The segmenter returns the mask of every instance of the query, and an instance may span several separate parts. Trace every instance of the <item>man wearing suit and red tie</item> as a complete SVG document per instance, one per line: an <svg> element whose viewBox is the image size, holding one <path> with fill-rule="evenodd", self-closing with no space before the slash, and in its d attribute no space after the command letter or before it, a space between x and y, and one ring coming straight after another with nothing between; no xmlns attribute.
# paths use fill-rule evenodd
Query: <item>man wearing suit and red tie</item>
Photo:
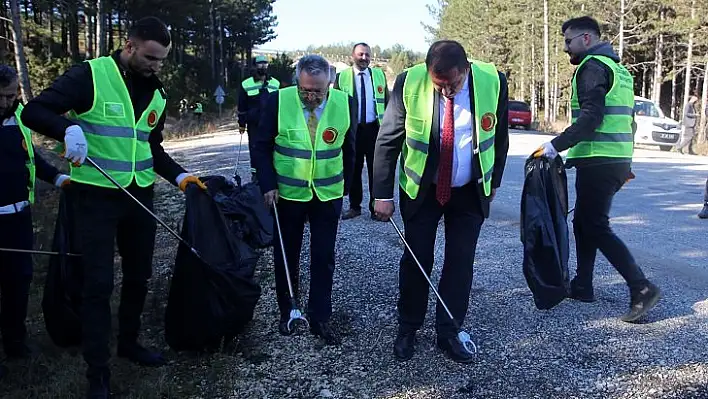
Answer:
<svg viewBox="0 0 708 399"><path fill-rule="evenodd" d="M372 188L374 148L380 125L389 96L385 74L380 68L369 67L371 59L371 48L365 43L356 43L352 50L353 66L344 70L336 76L334 88L345 92L354 99L359 123L356 140L356 154L353 179L349 195L350 208L341 216L344 221L361 215L361 204L363 200L362 172L365 159L367 164L370 197L368 207L371 214L371 219L377 220L373 208L373 193Z"/></svg>
<svg viewBox="0 0 708 399"><path fill-rule="evenodd" d="M388 220L394 212L393 199L397 161L401 154L399 176L400 204L406 239L428 274L432 271L436 233L440 217L445 218L445 260L438 289L458 325L462 325L467 311L471 288L476 245L482 224L489 215L490 205L501 182L508 150L507 83L505 76L497 71L494 65L477 61L469 62L463 46L454 41L438 41L429 48L425 63L414 66L397 77L376 144L374 163L374 179L375 213L383 220ZM428 284L407 250L400 261L398 313L399 327L393 351L397 359L408 360L413 356L416 331L423 325L428 299ZM458 331L438 302L436 319L437 345L452 361L468 363L474 359L456 338Z"/></svg>

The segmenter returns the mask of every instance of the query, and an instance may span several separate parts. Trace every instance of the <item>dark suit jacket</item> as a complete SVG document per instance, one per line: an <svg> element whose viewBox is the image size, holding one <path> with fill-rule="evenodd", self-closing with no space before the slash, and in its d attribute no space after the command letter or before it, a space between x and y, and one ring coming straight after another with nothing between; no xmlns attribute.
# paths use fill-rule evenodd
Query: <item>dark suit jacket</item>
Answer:
<svg viewBox="0 0 708 399"><path fill-rule="evenodd" d="M398 165L397 161L403 146L405 138L405 122L406 112L403 101L403 88L407 71L397 77L392 93L390 104L386 111L377 139L374 158L374 198L379 199L388 199L393 198L393 191L396 184L395 173ZM412 200L401 190L401 202L408 201L405 205L401 203L401 208L405 218L412 216L419 207L434 178L435 172L438 168L440 137L439 107L440 95L436 90L434 97L434 102L430 143L426 164L422 178L420 190L416 199ZM506 76L499 72L500 84L500 90L497 111L497 122L495 134L495 162L491 183L493 189L500 186L505 165L509 146L508 129L508 90ZM485 196L482 184L477 184L479 196L485 218L489 216L490 198ZM481 177L478 155L473 155L473 182ZM469 77L470 104L474 109L474 93L472 72Z"/></svg>
<svg viewBox="0 0 708 399"><path fill-rule="evenodd" d="M387 86L384 86L385 91L384 94L384 105L385 109L388 105L389 99L389 91ZM355 112L358 112L358 95L352 96L354 103L354 108ZM335 89L339 89L339 79L340 73L337 73L333 87ZM357 76L356 71L354 71L352 79L355 88L359 86L359 83L356 78ZM375 87L373 83L373 74L370 70L370 74L372 82L372 87ZM356 94L356 88L354 93ZM378 119L375 121L378 123ZM372 68L368 68L369 70Z"/></svg>
<svg viewBox="0 0 708 399"><path fill-rule="evenodd" d="M258 134L249 137L253 140L251 154L256 171L262 193L277 189L277 175L274 165L273 158L275 139L278 134L278 122L279 92L274 92L268 97L265 108L261 115ZM356 108L350 96L349 100L350 118L350 127L346 133L342 148L344 181L344 195L348 195L355 161L355 148L357 123Z"/></svg>

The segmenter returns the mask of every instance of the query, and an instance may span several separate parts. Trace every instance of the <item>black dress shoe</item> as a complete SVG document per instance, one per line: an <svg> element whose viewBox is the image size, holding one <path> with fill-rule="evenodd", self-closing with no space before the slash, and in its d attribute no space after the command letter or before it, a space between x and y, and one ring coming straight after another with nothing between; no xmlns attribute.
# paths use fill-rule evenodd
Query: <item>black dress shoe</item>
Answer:
<svg viewBox="0 0 708 399"><path fill-rule="evenodd" d="M282 317L282 315L279 321L278 329L281 335L285 336L289 336L292 335L293 331L288 329L289 316ZM291 323L291 327L295 327L292 325L296 322L292 322L294 323Z"/></svg>
<svg viewBox="0 0 708 399"><path fill-rule="evenodd" d="M404 331L406 332L399 331L394 344L394 353L395 357L399 360L404 361L411 359L413 356L415 349L416 331Z"/></svg>
<svg viewBox="0 0 708 399"><path fill-rule="evenodd" d="M437 338L437 346L442 350L446 357L456 362L465 364L473 362L474 358L474 355L468 352L462 344L462 343L457 340L457 338L451 338L443 338L445 339Z"/></svg>
<svg viewBox="0 0 708 399"><path fill-rule="evenodd" d="M121 343L119 342L117 351L118 357L126 358L131 361L142 366L159 367L166 364L166 360L158 353L150 351L135 342L127 343Z"/></svg>
<svg viewBox="0 0 708 399"><path fill-rule="evenodd" d="M354 218L360 216L362 212L361 211L360 209L353 209L351 208L343 214L341 218L342 220L346 220Z"/></svg>
<svg viewBox="0 0 708 399"><path fill-rule="evenodd" d="M571 281L570 288L570 293L569 297L580 302L591 303L596 301L596 297L594 295L594 290L592 285L588 286L583 286L577 283L575 279Z"/></svg>
<svg viewBox="0 0 708 399"><path fill-rule="evenodd" d="M311 333L322 338L326 345L337 345L341 344L341 340L336 334L329 324L328 322L311 322Z"/></svg>

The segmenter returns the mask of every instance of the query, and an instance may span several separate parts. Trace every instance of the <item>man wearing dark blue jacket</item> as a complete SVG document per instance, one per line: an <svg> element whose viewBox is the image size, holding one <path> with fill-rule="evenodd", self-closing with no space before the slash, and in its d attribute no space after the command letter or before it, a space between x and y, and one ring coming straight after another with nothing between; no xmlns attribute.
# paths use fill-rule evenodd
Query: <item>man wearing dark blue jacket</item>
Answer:
<svg viewBox="0 0 708 399"><path fill-rule="evenodd" d="M33 227L30 207L34 200L35 177L60 187L69 183L69 177L50 165L33 149L30 130L25 127L19 117L23 107L18 98L18 79L16 71L7 65L0 65L0 113L2 117L2 125L0 135L0 180L4 183L0 193L0 248L7 249L32 250L33 244ZM27 312L29 291L33 270L31 254L0 250L0 329L5 353L8 358L23 358L32 354L25 341L27 333L25 323ZM0 366L0 376L5 375L5 369Z"/></svg>

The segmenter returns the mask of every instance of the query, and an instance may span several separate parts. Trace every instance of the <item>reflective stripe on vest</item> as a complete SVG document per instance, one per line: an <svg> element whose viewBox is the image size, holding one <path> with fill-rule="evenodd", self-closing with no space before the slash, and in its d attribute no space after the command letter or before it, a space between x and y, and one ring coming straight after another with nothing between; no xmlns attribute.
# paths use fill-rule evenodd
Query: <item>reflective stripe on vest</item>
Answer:
<svg viewBox="0 0 708 399"><path fill-rule="evenodd" d="M28 161L26 164L29 174L29 179L27 188L29 195L29 200L30 204L34 204L35 196L36 174L36 169L31 130L24 125L20 118L23 106L20 102L14 114L16 122L23 136L24 143L25 143L28 155Z"/></svg>
<svg viewBox="0 0 708 399"><path fill-rule="evenodd" d="M567 155L567 159L598 157L629 158L633 157L634 136L632 132L632 125L634 109L634 82L632 77L625 67L604 56L591 55L584 58L577 68L572 80L571 114L573 123L575 123L580 114L580 106L577 94L577 73L588 60L595 59L608 66L613 72L613 83L605 98L605 109L602 123L596 130L596 134L591 141L583 141L570 148Z"/></svg>
<svg viewBox="0 0 708 399"><path fill-rule="evenodd" d="M112 57L101 57L87 61L92 70L94 93L94 102L92 108L85 113L79 115L72 111L69 117L84 131L88 146L88 156L115 179L121 186L126 187L134 182L141 187L153 185L156 177L153 167L152 153L149 142L150 132L158 123L164 111L166 102L159 90L155 90L152 99L136 123L132 101L117 65ZM78 168L71 166L71 180L81 183L113 189L117 188L96 169L86 163Z"/></svg>
<svg viewBox="0 0 708 399"><path fill-rule="evenodd" d="M372 79L372 86L374 89L374 96L376 116L380 123L383 118L385 110L385 93L387 89L387 86L384 73L380 68L370 68ZM356 97L355 87L359 82L354 82L355 78L353 68L350 67L344 70L339 74L338 81L339 90L343 91L352 97Z"/></svg>
<svg viewBox="0 0 708 399"><path fill-rule="evenodd" d="M263 86L262 82L256 82L254 78L250 77L242 82L242 87L248 96L257 96ZM276 91L280 88L280 82L274 78L270 78L267 83L266 87L269 93Z"/></svg>
<svg viewBox="0 0 708 399"><path fill-rule="evenodd" d="M403 90L403 98L406 115L405 123L406 137L402 152L399 174L399 185L412 200L417 198L427 158L431 133L434 101L434 89L424 63L408 68ZM475 121L474 127L477 146L473 151L477 156L482 173L478 183L482 184L485 195L490 196L495 154L494 144L497 120L496 116L500 89L500 82L498 72L493 64L473 60L471 68L474 96L473 101Z"/></svg>
<svg viewBox="0 0 708 399"><path fill-rule="evenodd" d="M307 125L301 101L296 86L279 90L278 133L275 140L274 163L277 174L279 196L289 200L303 202L310 201L315 194L320 201L328 201L343 197L344 183L342 146L350 124L349 102L347 94L330 88L326 104L319 121L313 143Z"/></svg>

